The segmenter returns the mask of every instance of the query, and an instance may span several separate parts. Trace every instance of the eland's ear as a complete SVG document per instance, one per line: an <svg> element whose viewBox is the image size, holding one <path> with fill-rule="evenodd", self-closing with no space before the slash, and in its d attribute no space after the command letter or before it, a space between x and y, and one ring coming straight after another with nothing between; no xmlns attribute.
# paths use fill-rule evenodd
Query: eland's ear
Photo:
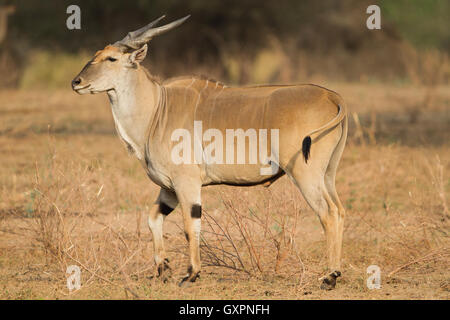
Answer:
<svg viewBox="0 0 450 320"><path fill-rule="evenodd" d="M147 54L147 50L148 48L147 44L144 44L141 48L134 51L130 54L129 58L129 62L133 65L137 63L141 63L145 58Z"/></svg>

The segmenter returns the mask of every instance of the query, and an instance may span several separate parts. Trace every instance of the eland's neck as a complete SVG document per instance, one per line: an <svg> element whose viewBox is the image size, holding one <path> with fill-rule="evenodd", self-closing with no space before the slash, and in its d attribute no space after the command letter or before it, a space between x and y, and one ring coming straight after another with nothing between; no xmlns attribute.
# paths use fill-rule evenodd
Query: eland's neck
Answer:
<svg viewBox="0 0 450 320"><path fill-rule="evenodd" d="M155 82L150 80L143 68L139 66L137 72L131 72L125 77L121 78L121 82L112 90L108 91L108 96L111 104L114 121L119 135L135 153L140 160L144 158L148 127L151 119L155 114L159 101L161 93L161 87Z"/></svg>

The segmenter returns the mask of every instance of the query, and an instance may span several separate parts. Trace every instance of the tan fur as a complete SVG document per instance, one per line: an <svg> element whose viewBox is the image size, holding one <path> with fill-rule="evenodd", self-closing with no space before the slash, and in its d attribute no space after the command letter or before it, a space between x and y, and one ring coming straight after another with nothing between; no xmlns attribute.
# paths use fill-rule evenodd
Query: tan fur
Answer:
<svg viewBox="0 0 450 320"><path fill-rule="evenodd" d="M108 45L103 49L96 52L92 61L92 63L98 63L105 60L107 58L112 55L118 54L122 53L121 52L118 48L111 45Z"/></svg>

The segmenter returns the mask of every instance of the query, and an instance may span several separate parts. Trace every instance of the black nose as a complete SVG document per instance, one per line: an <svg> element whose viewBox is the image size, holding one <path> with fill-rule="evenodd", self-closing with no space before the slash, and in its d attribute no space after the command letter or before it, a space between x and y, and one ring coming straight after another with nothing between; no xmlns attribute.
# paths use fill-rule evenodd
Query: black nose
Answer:
<svg viewBox="0 0 450 320"><path fill-rule="evenodd" d="M82 81L80 77L77 78L76 77L73 81L72 79L72 88L73 88L79 85L81 82Z"/></svg>

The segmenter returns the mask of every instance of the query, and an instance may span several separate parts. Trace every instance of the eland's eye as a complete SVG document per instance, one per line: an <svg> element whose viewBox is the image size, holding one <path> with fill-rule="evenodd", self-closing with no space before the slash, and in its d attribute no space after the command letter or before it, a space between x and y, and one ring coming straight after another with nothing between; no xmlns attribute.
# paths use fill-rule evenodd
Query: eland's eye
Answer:
<svg viewBox="0 0 450 320"><path fill-rule="evenodd" d="M109 58L105 59L111 62L113 62L117 61L117 59L112 57L107 57Z"/></svg>

